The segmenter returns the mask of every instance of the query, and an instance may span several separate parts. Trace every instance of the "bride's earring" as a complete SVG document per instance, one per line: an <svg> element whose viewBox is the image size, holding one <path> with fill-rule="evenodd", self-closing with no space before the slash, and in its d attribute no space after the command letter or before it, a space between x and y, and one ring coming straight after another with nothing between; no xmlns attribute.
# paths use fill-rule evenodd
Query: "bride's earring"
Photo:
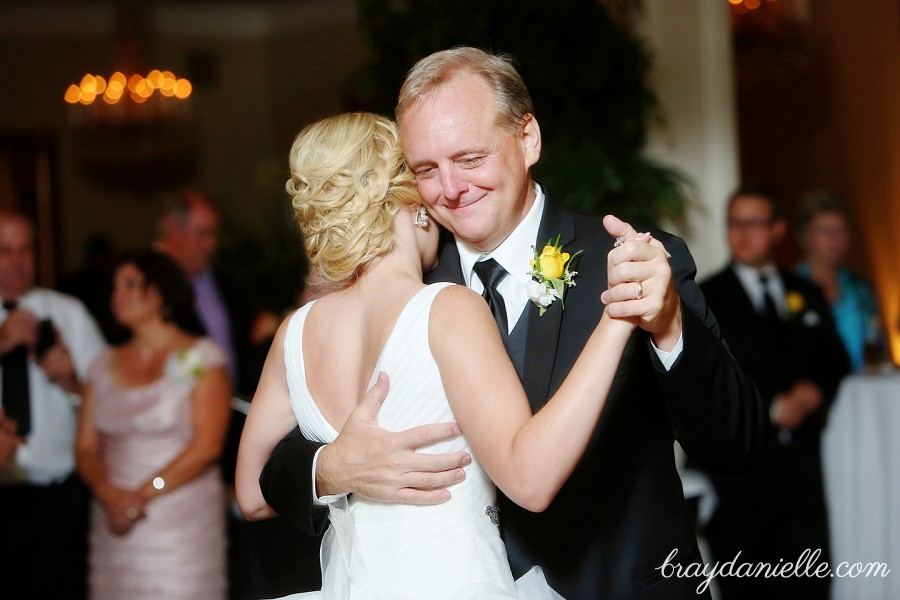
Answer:
<svg viewBox="0 0 900 600"><path fill-rule="evenodd" d="M416 211L413 223L416 226L424 229L428 226L429 222L429 216L425 207L421 207Z"/></svg>

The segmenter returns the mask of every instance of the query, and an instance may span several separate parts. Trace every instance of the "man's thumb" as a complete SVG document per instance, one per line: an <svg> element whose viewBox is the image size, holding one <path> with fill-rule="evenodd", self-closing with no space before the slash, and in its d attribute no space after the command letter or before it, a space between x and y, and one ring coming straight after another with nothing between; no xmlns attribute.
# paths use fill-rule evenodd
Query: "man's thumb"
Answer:
<svg viewBox="0 0 900 600"><path fill-rule="evenodd" d="M375 420L382 403L385 399L390 387L388 375L383 372L379 372L376 383L368 390L358 408L368 416Z"/></svg>
<svg viewBox="0 0 900 600"><path fill-rule="evenodd" d="M621 220L613 215L606 215L603 219L603 224L606 230L611 236L616 238L623 237L630 238L637 234L636 230L628 223Z"/></svg>

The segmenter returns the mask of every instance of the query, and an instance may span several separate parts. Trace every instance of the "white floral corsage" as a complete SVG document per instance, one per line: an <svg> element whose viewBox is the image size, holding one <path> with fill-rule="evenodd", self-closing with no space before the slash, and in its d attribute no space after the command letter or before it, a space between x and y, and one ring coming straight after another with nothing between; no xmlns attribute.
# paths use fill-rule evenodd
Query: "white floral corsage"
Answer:
<svg viewBox="0 0 900 600"><path fill-rule="evenodd" d="M562 251L562 246L559 242L560 236L558 235L555 242L549 240L540 253L533 247L534 257L530 262L531 270L529 274L531 279L526 286L530 300L540 309L540 316L544 315L548 308L555 300L559 299L564 310L563 296L566 288L575 286L574 278L577 272L568 269L573 259L579 255L581 250L572 255Z"/></svg>
<svg viewBox="0 0 900 600"><path fill-rule="evenodd" d="M203 356L198 348L193 347L185 350L177 351L171 355L167 364L166 375L171 378L179 380L195 380L205 373L206 367L203 361Z"/></svg>

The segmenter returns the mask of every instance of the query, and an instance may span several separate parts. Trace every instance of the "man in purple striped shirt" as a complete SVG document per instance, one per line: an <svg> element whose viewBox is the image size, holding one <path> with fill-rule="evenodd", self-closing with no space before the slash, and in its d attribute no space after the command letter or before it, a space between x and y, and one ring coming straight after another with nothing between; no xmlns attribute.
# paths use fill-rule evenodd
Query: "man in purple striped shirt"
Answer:
<svg viewBox="0 0 900 600"><path fill-rule="evenodd" d="M206 195L196 190L185 190L172 197L165 206L159 224L159 235L156 247L171 257L181 266L190 280L194 289L196 312L208 334L227 355L228 369L233 382L237 382L237 362L229 315L211 269L211 262L218 245L220 218L217 209Z"/></svg>

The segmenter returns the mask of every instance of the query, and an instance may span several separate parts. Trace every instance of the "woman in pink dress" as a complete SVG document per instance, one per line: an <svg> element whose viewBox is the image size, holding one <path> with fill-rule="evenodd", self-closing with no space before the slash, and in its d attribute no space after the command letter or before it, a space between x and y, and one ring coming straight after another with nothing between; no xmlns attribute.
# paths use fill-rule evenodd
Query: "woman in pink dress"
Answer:
<svg viewBox="0 0 900 600"><path fill-rule="evenodd" d="M90 541L90 598L95 599L223 599L227 595L224 497L217 464L229 417L230 386L221 350L207 338L197 336L201 329L193 311L193 291L177 265L164 255L150 251L124 260L115 271L111 307L116 320L132 334L127 342L100 355L91 368L81 410L76 450L78 471L93 493Z"/></svg>

